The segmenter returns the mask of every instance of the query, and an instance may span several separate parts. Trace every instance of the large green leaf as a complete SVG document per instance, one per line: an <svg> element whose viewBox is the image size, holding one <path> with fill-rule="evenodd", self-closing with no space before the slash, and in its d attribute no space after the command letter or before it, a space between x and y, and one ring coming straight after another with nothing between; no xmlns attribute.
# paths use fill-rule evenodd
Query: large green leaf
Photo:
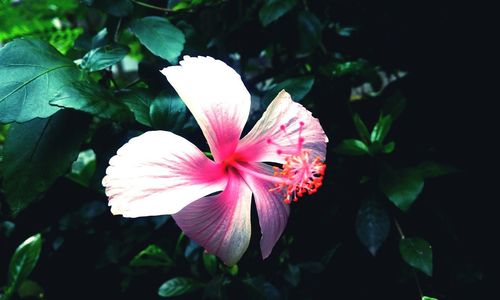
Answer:
<svg viewBox="0 0 500 300"><path fill-rule="evenodd" d="M432 276L433 269L432 254L432 249L430 244L426 241L420 238L404 238L400 241L399 248L400 252L404 260L411 266L423 272L429 276Z"/></svg>
<svg viewBox="0 0 500 300"><path fill-rule="evenodd" d="M86 136L89 118L85 114L72 110L64 110L47 119L35 119L25 123L13 124L5 141L3 166L4 170L4 186L8 202L14 214L18 213L36 199L39 195L47 190L59 176L64 175L69 169L72 163L77 157L81 146Z"/></svg>
<svg viewBox="0 0 500 300"><path fill-rule="evenodd" d="M70 108L86 112L101 118L123 121L132 120L132 114L126 105L118 100L111 91L102 88L96 84L88 82L74 82L72 85L66 86L57 92L54 97L50 102L50 104L60 107Z"/></svg>
<svg viewBox="0 0 500 300"><path fill-rule="evenodd" d="M157 246L153 244L150 245L139 253L131 260L130 265L136 267L169 267L173 265L173 261L164 250Z"/></svg>
<svg viewBox="0 0 500 300"><path fill-rule="evenodd" d="M31 273L38 261L41 252L42 242L41 234L37 234L30 237L18 246L10 261L7 279L6 291L3 299L8 299L18 288L21 284Z"/></svg>
<svg viewBox="0 0 500 300"><path fill-rule="evenodd" d="M151 104L155 98L148 90L142 89L138 89L134 90L121 93L118 97L124 102L133 113L136 121L144 125L151 127L150 108Z"/></svg>
<svg viewBox="0 0 500 300"><path fill-rule="evenodd" d="M81 67L91 72L98 71L104 69L113 65L120 61L128 54L129 50L127 47L119 45L107 45L90 50L82 59L81 63Z"/></svg>
<svg viewBox="0 0 500 300"><path fill-rule="evenodd" d="M421 175L413 169L406 169L396 170L389 168L385 168L381 172L379 183L382 190L392 203L402 210L407 211L420 194L424 186L424 181Z"/></svg>
<svg viewBox="0 0 500 300"><path fill-rule="evenodd" d="M158 295L162 297L170 297L184 295L195 291L203 286L203 284L195 279L183 277L177 277L172 279L168 280L161 285L158 291Z"/></svg>
<svg viewBox="0 0 500 300"><path fill-rule="evenodd" d="M154 128L175 131L182 129L186 122L188 116L187 112L187 108L183 101L178 96L166 91L159 94L151 104L150 109L150 115L151 123Z"/></svg>
<svg viewBox="0 0 500 300"><path fill-rule="evenodd" d="M263 105L268 105L278 94L283 89L290 94L293 100L299 102L309 93L315 81L313 76L304 76L300 77L288 79L278 83L267 92L264 96L262 100Z"/></svg>
<svg viewBox="0 0 500 300"><path fill-rule="evenodd" d="M374 256L376 255L378 250L386 239L389 233L390 227L390 222L388 213L380 203L374 200L368 200L363 202L358 212L356 220L356 234L361 242L369 251Z"/></svg>
<svg viewBox="0 0 500 300"><path fill-rule="evenodd" d="M165 18L154 16L150 16L140 19L136 19L130 24L130 28L144 46L154 54L169 61L171 64L175 64L184 47L185 37L182 31L172 24Z"/></svg>
<svg viewBox="0 0 500 300"><path fill-rule="evenodd" d="M261 8L259 12L259 17L261 22L263 26L267 26L284 15L288 12L297 4L297 0L266 0L264 4Z"/></svg>
<svg viewBox="0 0 500 300"><path fill-rule="evenodd" d="M6 123L11 122L25 122L38 117L46 118L61 109L48 103L51 98L62 87L73 81L78 81L82 74L73 62L63 56L47 43L40 40L23 38L11 42L0 49L0 122Z"/></svg>

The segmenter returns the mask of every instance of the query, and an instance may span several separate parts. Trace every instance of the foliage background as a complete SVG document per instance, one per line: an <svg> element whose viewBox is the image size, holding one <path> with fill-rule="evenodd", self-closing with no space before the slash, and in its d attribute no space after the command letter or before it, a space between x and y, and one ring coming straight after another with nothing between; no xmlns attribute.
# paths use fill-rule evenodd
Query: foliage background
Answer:
<svg viewBox="0 0 500 300"><path fill-rule="evenodd" d="M0 121L0 254L0 279L5 299L87 299L91 298L130 299L152 299L178 294L180 298L319 299L418 299L425 295L441 299L488 299L487 288L491 272L486 254L490 247L483 238L491 220L481 215L489 206L488 180L480 168L489 162L485 109L481 102L481 74L475 66L478 59L487 59L471 25L469 8L446 2L357 1L231 0L131 1L127 0L79 1L62 0L12 1L0 1ZM202 134L158 69L176 63L179 55L209 55L223 60L239 71L253 98L251 122L255 122L279 89L284 88L319 117L329 137L327 177L321 191L294 204L287 229L268 259L261 261L258 244L260 231L254 219L251 245L237 267L228 268L184 237L169 216L129 219L111 216L100 183L109 159L128 139L150 129L172 130L206 148ZM53 86L46 87L38 81L49 76ZM414 238L425 239L432 247L432 258L426 243Z"/></svg>

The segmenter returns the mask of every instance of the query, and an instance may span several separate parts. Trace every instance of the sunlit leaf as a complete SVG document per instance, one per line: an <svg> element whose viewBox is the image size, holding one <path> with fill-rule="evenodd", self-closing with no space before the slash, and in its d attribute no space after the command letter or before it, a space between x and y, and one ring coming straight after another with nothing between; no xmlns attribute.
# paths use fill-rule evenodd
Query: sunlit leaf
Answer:
<svg viewBox="0 0 500 300"><path fill-rule="evenodd" d="M399 248L400 252L404 260L411 266L423 272L428 276L432 276L433 269L432 254L432 249L430 244L426 241L420 238L404 238L400 240Z"/></svg>
<svg viewBox="0 0 500 300"><path fill-rule="evenodd" d="M183 32L173 25L165 18L154 16L150 16L140 19L136 19L130 24L130 28L144 46L154 54L169 61L170 63L175 64L184 47L185 39Z"/></svg>
<svg viewBox="0 0 500 300"><path fill-rule="evenodd" d="M59 107L50 105L49 101L56 92L66 85L81 78L81 72L72 61L63 56L47 43L36 39L23 38L11 42L0 49L0 112L0 122L25 122L38 117L45 118L50 116L59 110Z"/></svg>
<svg viewBox="0 0 500 300"><path fill-rule="evenodd" d="M81 145L86 137L89 120L88 116L76 111L64 110L47 119L35 119L25 123L13 124L7 137L4 150L5 154L3 163L4 173L4 186L8 202L14 214L22 210L49 188L58 177L64 175L69 169L73 161L77 158Z"/></svg>
<svg viewBox="0 0 500 300"><path fill-rule="evenodd" d="M158 291L158 295L161 297L171 297L184 295L195 291L204 286L202 283L192 278L182 277L177 277L172 279L168 280L161 285Z"/></svg>
<svg viewBox="0 0 500 300"><path fill-rule="evenodd" d="M275 21L284 15L288 12L297 4L297 0L266 0L263 5L259 11L259 18L261 22L264 27Z"/></svg>

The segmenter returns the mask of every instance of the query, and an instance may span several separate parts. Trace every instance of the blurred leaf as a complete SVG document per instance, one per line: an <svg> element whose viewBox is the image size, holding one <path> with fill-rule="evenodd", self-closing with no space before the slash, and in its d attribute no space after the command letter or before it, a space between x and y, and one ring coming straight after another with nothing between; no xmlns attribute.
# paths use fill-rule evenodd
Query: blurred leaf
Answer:
<svg viewBox="0 0 500 300"><path fill-rule="evenodd" d="M165 18L154 16L150 16L140 19L136 19L130 24L130 28L144 46L154 54L169 61L171 64L175 64L184 47L185 39L183 32L173 25Z"/></svg>
<svg viewBox="0 0 500 300"><path fill-rule="evenodd" d="M419 165L414 168L416 172L420 174L423 178L432 178L441 176L446 175L460 171L457 168L452 166L446 165L431 161L426 161L419 164Z"/></svg>
<svg viewBox="0 0 500 300"><path fill-rule="evenodd" d="M382 147L384 148L382 149L383 153L389 154L393 152L395 148L395 143L396 142L392 141Z"/></svg>
<svg viewBox="0 0 500 300"><path fill-rule="evenodd" d="M81 151L78 156L76 160L72 163L71 170L67 177L76 182L86 187L90 186L91 179L92 179L96 169L96 155L92 149L86 149L88 150Z"/></svg>
<svg viewBox="0 0 500 300"><path fill-rule="evenodd" d="M151 127L150 108L154 98L148 90L142 89L137 89L120 94L120 97L133 113L136 121L146 126Z"/></svg>
<svg viewBox="0 0 500 300"><path fill-rule="evenodd" d="M360 114L355 113L354 115L353 113L353 118L354 124L361 140L366 144L370 142L370 135L367 127L364 122L359 115Z"/></svg>
<svg viewBox="0 0 500 300"><path fill-rule="evenodd" d="M393 203L399 208L404 211L407 211L422 191L424 185L424 181L420 174L411 169L394 170L389 168L387 168L381 171L379 183L381 189L389 199Z"/></svg>
<svg viewBox="0 0 500 300"><path fill-rule="evenodd" d="M98 48L103 47L109 44L109 36L107 28L104 28L101 30L92 38L91 43L91 49L95 49Z"/></svg>
<svg viewBox="0 0 500 300"><path fill-rule="evenodd" d="M266 106L276 97L281 90L284 90L289 93L294 101L299 102L309 93L315 81L313 76L304 76L302 77L292 78L278 83L273 87L263 96L262 101L262 105Z"/></svg>
<svg viewBox="0 0 500 300"><path fill-rule="evenodd" d="M155 128L159 129L175 131L182 129L186 122L188 117L186 106L180 97L167 91L163 91L157 96L151 104L149 114L152 126Z"/></svg>
<svg viewBox="0 0 500 300"><path fill-rule="evenodd" d="M366 145L366 144L359 140L355 139L345 139L347 140L342 140L337 146L335 149L336 152L341 154L348 155L356 156L365 155L370 153L369 149Z"/></svg>
<svg viewBox="0 0 500 300"><path fill-rule="evenodd" d="M404 260L411 266L423 272L427 275L432 276L433 267L432 258L432 249L430 244L426 241L420 238L404 238L400 240L399 248L400 252Z"/></svg>
<svg viewBox="0 0 500 300"><path fill-rule="evenodd" d="M173 261L164 250L157 246L152 244L143 250L138 254L131 260L130 265L134 267L165 267L167 268L173 265L175 263Z"/></svg>
<svg viewBox="0 0 500 300"><path fill-rule="evenodd" d="M239 271L239 268L237 264L231 266L221 265L223 264L219 265L223 270L226 273L232 276L234 276L238 275Z"/></svg>
<svg viewBox="0 0 500 300"><path fill-rule="evenodd" d="M298 28L299 46L299 50L298 55L303 56L308 55L316 49L318 45L321 45L322 35L322 26L318 18L312 13L308 11L301 11L298 15Z"/></svg>
<svg viewBox="0 0 500 300"><path fill-rule="evenodd" d="M128 54L129 50L127 47L119 45L108 45L97 48L91 50L82 58L81 65L82 68L91 72L102 70L115 64L120 61Z"/></svg>
<svg viewBox="0 0 500 300"><path fill-rule="evenodd" d="M178 277L168 280L161 285L158 291L158 295L161 297L171 297L183 295L193 292L202 287L203 287L203 283L191 278L181 277Z"/></svg>
<svg viewBox="0 0 500 300"><path fill-rule="evenodd" d="M88 82L75 82L70 85L64 87L58 91L50 102L50 104L55 106L74 109L86 112L98 117L108 119L119 121L123 121L132 120L132 114L126 105L118 100L110 90L105 89L94 83Z"/></svg>
<svg viewBox="0 0 500 300"><path fill-rule="evenodd" d="M425 296L423 296L421 300L439 300L436 298Z"/></svg>
<svg viewBox="0 0 500 300"><path fill-rule="evenodd" d="M217 269L217 259L215 255L207 252L205 251L203 254L203 260L204 266L207 271L211 276L215 276Z"/></svg>
<svg viewBox="0 0 500 300"><path fill-rule="evenodd" d="M275 21L288 12L297 4L297 0L265 0L264 4L259 11L259 18L261 22L264 27Z"/></svg>
<svg viewBox="0 0 500 300"><path fill-rule="evenodd" d="M8 238L11 236L15 228L15 224L13 222L9 221L4 221L0 223L0 235Z"/></svg>
<svg viewBox="0 0 500 300"><path fill-rule="evenodd" d="M248 287L249 287L252 295L251 299L258 299L275 300L282 299L280 292L275 286L261 277L251 277L243 280L243 283Z"/></svg>
<svg viewBox="0 0 500 300"><path fill-rule="evenodd" d="M37 234L30 237L18 246L10 261L7 279L7 284L4 299L8 299L16 292L23 281L31 274L37 263L41 252L42 242L41 234Z"/></svg>
<svg viewBox="0 0 500 300"><path fill-rule="evenodd" d="M37 282L30 280L24 280L19 287L17 292L20 298L32 298L43 299L44 291L44 289Z"/></svg>
<svg viewBox="0 0 500 300"><path fill-rule="evenodd" d="M403 95L399 92L396 92L396 93L392 95L386 99L381 110L381 116L391 116L392 120L393 121L397 119L400 115L404 109L406 105L406 100Z"/></svg>
<svg viewBox="0 0 500 300"><path fill-rule="evenodd" d="M109 14L116 17L123 17L129 15L133 10L133 3L129 0L101 0L97 1L92 1L92 4L95 4L95 6Z"/></svg>
<svg viewBox="0 0 500 300"><path fill-rule="evenodd" d="M81 73L73 62L63 56L47 43L40 40L24 38L12 41L0 49L0 112L0 122L25 122L38 117L45 118L57 112L61 108L49 105L48 100L62 87L81 78Z"/></svg>
<svg viewBox="0 0 500 300"><path fill-rule="evenodd" d="M315 261L309 261L307 262L303 262L296 265L300 268L300 269L314 274L318 274L324 271L325 267L323 263Z"/></svg>
<svg viewBox="0 0 500 300"><path fill-rule="evenodd" d="M81 146L86 136L89 118L79 112L70 110L64 110L47 119L35 119L25 123L13 124L9 132L4 149L5 154L3 166L4 170L4 186L8 202L14 215L27 206L50 187L57 178L68 171L72 163L77 157Z"/></svg>
<svg viewBox="0 0 500 300"><path fill-rule="evenodd" d="M377 252L387 237L390 229L390 222L388 213L379 202L372 200L363 201L356 217L356 233L360 241L374 257L377 253Z"/></svg>
<svg viewBox="0 0 500 300"><path fill-rule="evenodd" d="M300 281L301 274L300 269L297 265L288 264L288 266L283 275L285 280L289 283L294 287L297 287Z"/></svg>
<svg viewBox="0 0 500 300"><path fill-rule="evenodd" d="M383 143L384 140L387 135L388 134L392 124L392 117L389 115L385 115L387 116L382 116L375 125L371 133L370 140L372 142L376 142Z"/></svg>

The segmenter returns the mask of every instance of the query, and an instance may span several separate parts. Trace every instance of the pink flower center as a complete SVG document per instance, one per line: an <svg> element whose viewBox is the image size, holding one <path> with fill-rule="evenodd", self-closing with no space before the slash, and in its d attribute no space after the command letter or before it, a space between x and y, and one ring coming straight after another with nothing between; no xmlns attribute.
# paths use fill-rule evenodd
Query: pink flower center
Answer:
<svg viewBox="0 0 500 300"><path fill-rule="evenodd" d="M299 122L299 136L296 143L291 140L287 131L286 125L281 125L280 129L288 140L289 145L296 145L296 149L292 151L281 148L282 146L270 139L266 139L268 144L278 147L277 154L284 156L285 162L281 168L277 167L273 167L274 173L273 175L264 174L251 169L243 165L231 157L227 163L242 171L257 177L274 183L276 187L269 189L269 192L283 193L283 201L288 204L295 202L306 193L309 195L314 194L322 184L326 167L319 156L315 157L311 157L311 151L303 149L304 139L302 136L302 131L304 126L304 122Z"/></svg>

